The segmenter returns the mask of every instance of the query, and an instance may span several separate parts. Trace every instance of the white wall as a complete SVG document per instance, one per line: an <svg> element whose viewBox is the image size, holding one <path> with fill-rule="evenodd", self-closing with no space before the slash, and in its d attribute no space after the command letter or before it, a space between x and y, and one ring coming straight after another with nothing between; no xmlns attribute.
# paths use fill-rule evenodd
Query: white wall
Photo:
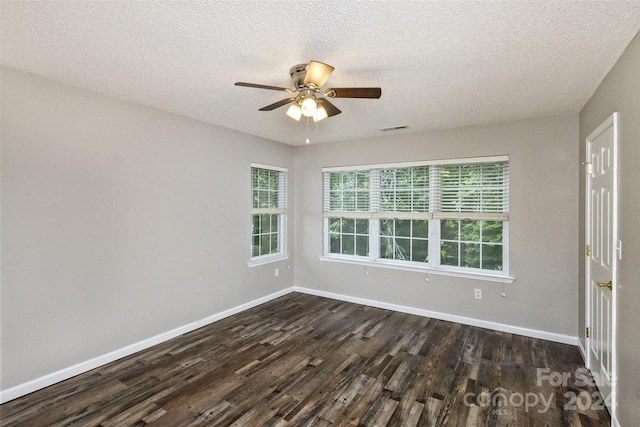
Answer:
<svg viewBox="0 0 640 427"><path fill-rule="evenodd" d="M4 67L1 74L2 197L1 386L3 390L292 286L294 269L287 270L287 262L251 268L246 264L250 255L250 162L288 167L293 177L293 147L239 133L150 108L89 92ZM280 277L274 278L273 267L280 266ZM290 180L290 199L296 185ZM295 249L291 238L288 249Z"/></svg>
<svg viewBox="0 0 640 427"><path fill-rule="evenodd" d="M616 64L608 74L580 114L580 159L584 161L586 149L585 140L605 119L615 112L619 112L619 237L623 243L622 259L619 263L616 287L618 322L617 339L618 385L617 389L618 409L617 418L622 426L636 426L640 417L640 344L638 337L640 326L640 230L638 223L640 211L640 32L629 45ZM579 304L580 338L584 345L585 312L584 307L584 258L581 254L579 258ZM580 255L583 250L585 242L584 226L585 176L580 172Z"/></svg>
<svg viewBox="0 0 640 427"><path fill-rule="evenodd" d="M295 238L296 245L295 284L302 287L442 313L576 337L577 333L577 281L576 244L578 236L578 115L564 116L419 134L397 134L375 139L296 147ZM515 283L503 285L495 282L430 275L430 283L425 283L425 274L368 267L369 274L365 275L363 266L341 264L318 260L322 250L322 167L347 165L500 155L510 155L510 274L516 277ZM483 289L483 300L474 300L474 288ZM508 298L499 296L504 285Z"/></svg>

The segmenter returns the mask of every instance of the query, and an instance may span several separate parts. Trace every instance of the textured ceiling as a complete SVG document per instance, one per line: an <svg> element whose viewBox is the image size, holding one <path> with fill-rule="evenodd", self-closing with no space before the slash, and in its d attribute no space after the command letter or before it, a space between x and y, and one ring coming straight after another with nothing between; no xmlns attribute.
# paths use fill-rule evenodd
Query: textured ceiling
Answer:
<svg viewBox="0 0 640 427"><path fill-rule="evenodd" d="M325 87L378 86L383 90L381 99L335 99L334 104L344 112L329 119L307 126L312 143L381 136L380 128L408 125L407 133L578 112L640 28L640 1L407 1L302 0L298 1L51 1L1 0L1 64L62 82L266 138L295 145L303 144L308 131L304 119L297 123L285 115L286 107L263 113L257 109L286 97L287 93L233 86L236 80L290 87L289 67L314 59L336 67Z"/></svg>

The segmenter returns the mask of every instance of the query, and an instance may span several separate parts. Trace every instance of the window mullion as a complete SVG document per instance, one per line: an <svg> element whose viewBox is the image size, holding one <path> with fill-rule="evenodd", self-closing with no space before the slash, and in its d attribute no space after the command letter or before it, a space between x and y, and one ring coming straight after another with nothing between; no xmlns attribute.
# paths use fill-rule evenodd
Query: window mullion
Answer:
<svg viewBox="0 0 640 427"><path fill-rule="evenodd" d="M369 218L369 257L374 260L379 258L379 253L380 249L379 247L380 243L379 230L379 219L375 218Z"/></svg>
<svg viewBox="0 0 640 427"><path fill-rule="evenodd" d="M440 219L431 219L429 222L429 241L428 245L429 257L429 266L440 266Z"/></svg>
<svg viewBox="0 0 640 427"><path fill-rule="evenodd" d="M370 174L369 190L370 200L369 212L380 212L380 203L381 199L380 190L380 169L371 169Z"/></svg>
<svg viewBox="0 0 640 427"><path fill-rule="evenodd" d="M380 169L371 169L370 174L369 191L370 201L369 212L380 212L380 207L381 196L380 191ZM374 260L379 258L380 249L379 226L379 219L370 216L369 223L369 257Z"/></svg>
<svg viewBox="0 0 640 427"><path fill-rule="evenodd" d="M432 214L441 210L441 182L440 165L433 165L430 167L429 186L429 212ZM429 264L432 266L439 266L441 263L440 256L440 234L441 220L432 217L429 223Z"/></svg>
<svg viewBox="0 0 640 427"><path fill-rule="evenodd" d="M440 165L433 165L430 167L429 186L429 212L433 213L441 211L441 182Z"/></svg>

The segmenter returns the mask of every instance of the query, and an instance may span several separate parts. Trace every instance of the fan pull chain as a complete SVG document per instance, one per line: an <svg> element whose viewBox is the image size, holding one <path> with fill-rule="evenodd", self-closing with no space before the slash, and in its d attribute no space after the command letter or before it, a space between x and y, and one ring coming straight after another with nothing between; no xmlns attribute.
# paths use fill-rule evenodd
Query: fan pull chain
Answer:
<svg viewBox="0 0 640 427"><path fill-rule="evenodd" d="M307 137L305 142L308 144L310 143L309 138L309 117L307 117L306 120L306 129Z"/></svg>

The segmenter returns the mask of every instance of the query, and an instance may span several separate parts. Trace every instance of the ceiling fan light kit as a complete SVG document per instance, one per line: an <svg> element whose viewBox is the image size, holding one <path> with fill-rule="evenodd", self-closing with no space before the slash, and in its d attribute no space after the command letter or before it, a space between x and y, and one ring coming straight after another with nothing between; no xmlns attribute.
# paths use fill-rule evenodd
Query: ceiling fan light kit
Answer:
<svg viewBox="0 0 640 427"><path fill-rule="evenodd" d="M287 115L297 121L299 121L302 115L302 111L301 107L297 103L293 103L289 108L286 113Z"/></svg>
<svg viewBox="0 0 640 427"><path fill-rule="evenodd" d="M302 113L305 117L313 117L317 109L317 103L314 96L307 96L302 99L300 104Z"/></svg>
<svg viewBox="0 0 640 427"><path fill-rule="evenodd" d="M306 68L306 73L304 78L304 82L305 86L312 85L318 88L324 85L324 84L335 68L330 65L315 61L310 61L309 65Z"/></svg>
<svg viewBox="0 0 640 427"><path fill-rule="evenodd" d="M381 88L375 87L341 88L332 88L322 91L322 87L335 68L317 61L310 61L309 64L299 64L289 69L294 88L289 88L242 82L235 83L236 86L241 86L288 92L293 96L261 108L260 111L270 111L291 103L286 113L290 117L297 121L303 116L312 118L316 122L341 113L327 98L361 98L378 99L381 95Z"/></svg>
<svg viewBox="0 0 640 427"><path fill-rule="evenodd" d="M318 105L313 117L314 122L317 122L324 119L328 117L328 113L322 105Z"/></svg>

